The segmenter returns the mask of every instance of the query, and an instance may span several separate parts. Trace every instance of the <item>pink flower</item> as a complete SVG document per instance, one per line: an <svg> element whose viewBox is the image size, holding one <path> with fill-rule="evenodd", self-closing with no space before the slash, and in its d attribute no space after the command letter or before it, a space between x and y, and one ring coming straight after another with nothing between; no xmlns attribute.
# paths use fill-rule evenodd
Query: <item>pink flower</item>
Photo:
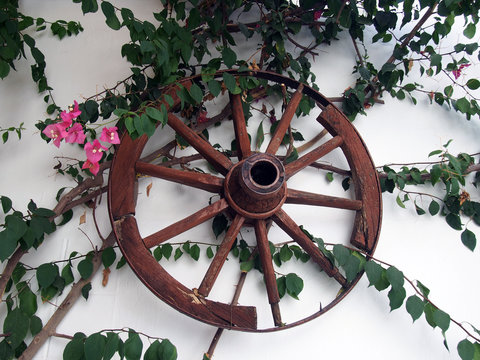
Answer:
<svg viewBox="0 0 480 360"><path fill-rule="evenodd" d="M322 16L323 12L324 11L318 10L314 12L314 20L316 21Z"/></svg>
<svg viewBox="0 0 480 360"><path fill-rule="evenodd" d="M42 132L49 138L54 140L53 142L55 146L59 147L60 145L61 140L67 136L67 133L61 124L55 123L56 124L51 124L46 127Z"/></svg>
<svg viewBox="0 0 480 360"><path fill-rule="evenodd" d="M68 143L76 143L83 144L85 140L86 136L83 131L83 128L81 124L77 123L75 123L67 132L67 137L66 135L65 141Z"/></svg>
<svg viewBox="0 0 480 360"><path fill-rule="evenodd" d="M472 64L461 64L457 70L453 70L452 72L456 80L457 79L460 77L462 69L463 69L470 66Z"/></svg>
<svg viewBox="0 0 480 360"><path fill-rule="evenodd" d="M99 140L113 144L119 144L120 140L117 131L117 127L113 127L107 128L106 127L102 129L102 133Z"/></svg>
<svg viewBox="0 0 480 360"><path fill-rule="evenodd" d="M67 113L66 111L62 111L60 115L61 120L62 118L62 122L60 125L65 129L71 126L72 124L73 118L71 115L71 113Z"/></svg>
<svg viewBox="0 0 480 360"><path fill-rule="evenodd" d="M82 169L87 169L94 175L96 175L98 173L99 169L99 163L97 162L92 162L89 160L88 160L83 164Z"/></svg>
<svg viewBox="0 0 480 360"><path fill-rule="evenodd" d="M81 113L78 103L74 100L74 106L70 105L69 108L69 112L63 111L61 112L60 116L63 122L62 123L62 127L63 125L65 129L71 126L72 125L72 121L78 117Z"/></svg>
<svg viewBox="0 0 480 360"><path fill-rule="evenodd" d="M99 141L96 138L92 143L88 142L89 143L86 143L84 148L86 152L87 160L88 160L92 163L98 163L101 159L103 155L103 150L107 150L107 148L101 145Z"/></svg>
<svg viewBox="0 0 480 360"><path fill-rule="evenodd" d="M73 119L77 118L81 113L80 109L79 111L79 106L78 102L74 100L74 106L69 106L69 112L72 116Z"/></svg>

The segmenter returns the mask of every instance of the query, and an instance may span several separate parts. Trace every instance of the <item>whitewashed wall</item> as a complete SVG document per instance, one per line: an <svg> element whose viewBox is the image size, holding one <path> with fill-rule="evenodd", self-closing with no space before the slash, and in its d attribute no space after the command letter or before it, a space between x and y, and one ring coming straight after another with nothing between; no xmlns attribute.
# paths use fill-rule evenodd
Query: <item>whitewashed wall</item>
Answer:
<svg viewBox="0 0 480 360"><path fill-rule="evenodd" d="M438 328L434 331L422 318L414 324L404 307L390 313L386 292L380 293L367 287L369 282L364 277L354 290L334 309L318 319L293 329L267 334L255 334L226 331L215 352L215 359L414 359L457 359L456 345L464 336L452 323L447 335L450 353L442 345L442 336ZM442 217L418 216L410 205L405 210L396 205L394 196L385 194L383 224L376 257L396 266L410 278L420 280L431 289L431 300L458 321L469 321L480 328L480 248L472 253L460 243L460 233L449 228ZM20 2L24 13L51 19L80 20L86 31L75 37L58 41L46 33L33 35L46 57L48 79L53 88L56 102L62 107L114 85L129 74L129 66L120 56L121 45L129 39L125 31L116 32L108 28L101 13L83 16L79 5L63 0L25 0ZM112 273L107 287L101 287L101 273L95 277L88 301L80 299L58 328L58 332L73 335L77 330L89 334L104 329L129 327L153 336L169 338L177 347L180 360L201 359L216 329L178 313L152 295L127 266ZM37 94L29 75L31 59L17 64L17 70L0 83L0 126L7 127L25 123L26 130L21 141L11 138L6 145L0 145L0 194L11 197L21 211L32 198L39 206L54 207L57 189L75 185L66 178L55 174L56 156L82 156L78 149L64 145L59 149L42 141L34 125L36 121L46 117L43 96ZM355 121L355 125L364 139L377 166L394 162L426 161L428 153L453 138L450 152L479 152L480 122L478 118L468 121L458 114L435 105L430 107L426 98L419 96L419 105L413 106L408 100L400 102L387 96L384 105L375 106ZM92 247L84 232L95 242L96 235L90 210L85 224L79 225L79 219L85 209L77 208L72 221L48 238L38 252L32 252L25 257L25 262L33 266L53 260L67 258L71 251L88 252ZM337 96L352 83L351 71L354 64L354 54L350 39L342 37L332 46L322 48L313 65L320 91L329 96ZM138 1L115 1L115 5L130 7L139 19L152 19L152 12L159 10L160 0L142 0ZM66 339L53 338L38 353L35 360L60 359ZM377 46L370 54L372 61L378 64L390 56L391 44ZM179 198L175 193L166 197L158 196L162 204L154 203L155 195L150 200L151 211L172 206ZM105 236L110 230L105 198L97 212L101 230ZM171 267L183 277L188 277L194 262L189 259L181 259ZM247 58L254 52L255 41L239 47L239 57ZM40 315L44 320L55 311L54 305L40 305ZM468 75L480 74L479 66L467 68ZM479 190L472 190L471 197L477 201L480 197ZM473 224L468 227L480 238L479 228ZM433 82L433 90L443 89L441 84ZM225 289L227 299L233 291L232 286ZM258 286L252 285L244 291L257 291ZM6 311L0 307L0 318Z"/></svg>

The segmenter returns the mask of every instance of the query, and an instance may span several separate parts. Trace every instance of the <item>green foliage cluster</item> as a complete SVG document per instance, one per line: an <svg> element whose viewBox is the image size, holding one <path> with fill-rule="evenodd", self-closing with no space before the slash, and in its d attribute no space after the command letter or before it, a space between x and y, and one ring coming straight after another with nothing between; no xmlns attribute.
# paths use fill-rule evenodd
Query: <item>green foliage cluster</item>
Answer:
<svg viewBox="0 0 480 360"><path fill-rule="evenodd" d="M400 207L406 208L405 203L415 196L413 202L417 215L424 215L428 212L431 216L439 215L444 216L446 223L455 230L462 231L461 236L462 243L473 252L476 246L476 236L471 230L467 229L467 224L471 221L480 226L480 202L470 200L470 195L464 188L466 184L466 178L469 173L469 167L475 164L474 157L464 153L454 156L446 151L450 141L441 149L433 151L428 156L439 156L440 160L432 164L428 169L420 170L416 167L403 166L398 172L388 166L384 166L381 178L382 191L392 193L396 189L400 190L395 200ZM432 195L427 193L406 190L406 185L422 186L429 185L438 189L438 185L443 184L441 189L443 196ZM426 211L421 199L425 197L431 199ZM478 171L473 183L477 187L478 177ZM467 220L462 224L462 218ZM403 197L399 196L403 192Z"/></svg>
<svg viewBox="0 0 480 360"><path fill-rule="evenodd" d="M128 337L124 342L116 331L104 331L92 334L88 336L79 332L74 335L73 338L66 346L63 353L63 360L73 360L77 359L94 360L111 360L116 353L121 359L132 360L141 360L143 351L143 343L139 334L130 328L128 331L124 330L118 332L128 332ZM146 350L143 357L144 360L173 360L177 359L177 349L167 338L160 341L156 338L149 346Z"/></svg>

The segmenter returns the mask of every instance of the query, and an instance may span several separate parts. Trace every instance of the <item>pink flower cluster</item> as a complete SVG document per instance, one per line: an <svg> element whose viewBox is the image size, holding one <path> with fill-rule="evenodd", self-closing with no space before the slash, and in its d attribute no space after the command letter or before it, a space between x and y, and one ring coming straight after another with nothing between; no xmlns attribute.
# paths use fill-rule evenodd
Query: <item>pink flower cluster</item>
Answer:
<svg viewBox="0 0 480 360"><path fill-rule="evenodd" d="M73 143L84 144L86 137L83 127L80 123L74 121L81 113L78 104L75 100L74 105L69 107L69 111L62 111L60 115L62 122L58 122L47 126L42 132L44 135L53 140L54 145L58 147L63 139L68 143ZM117 127L103 127L99 142L96 138L91 142L87 142L84 146L87 160L83 164L82 169L87 169L95 176L99 170L99 163L103 156L103 152L108 149L100 143L100 141L112 144L119 144L120 140L117 131Z"/></svg>
<svg viewBox="0 0 480 360"><path fill-rule="evenodd" d="M452 72L456 80L457 79L460 77L462 69L463 69L470 66L472 64L461 64L458 68L457 70L453 70Z"/></svg>

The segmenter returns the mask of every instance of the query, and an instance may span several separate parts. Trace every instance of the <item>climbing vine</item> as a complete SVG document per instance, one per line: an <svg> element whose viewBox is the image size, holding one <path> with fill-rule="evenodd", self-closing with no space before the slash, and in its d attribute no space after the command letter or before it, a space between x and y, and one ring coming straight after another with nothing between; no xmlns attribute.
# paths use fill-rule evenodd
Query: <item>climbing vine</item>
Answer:
<svg viewBox="0 0 480 360"><path fill-rule="evenodd" d="M0 345L0 359L30 359L52 335L68 339L63 354L64 359L110 359L115 355L131 359L177 359L177 348L166 338L157 338L129 329L106 329L90 334L58 334L56 327L79 297L88 300L92 277L102 268L105 286L112 268L120 269L126 262L116 251L113 233L106 237L97 232L102 244L87 253L72 252L68 259L55 260L33 267L22 260L27 252L40 251L45 238L72 219L74 207L87 204L94 214L99 200L107 189L102 177L108 170L121 134L127 132L131 137L150 136L168 122L167 108L174 103L167 90L179 85L181 79L200 74L204 86L194 83L188 88L180 85L176 95L180 98L182 115L194 129L208 140L207 126L228 120L227 110L215 115L209 114L206 104L228 90L232 94L242 94L245 116L259 111L264 117L251 141L259 150L268 134L273 134L278 123L274 106L261 100L273 94L287 103L291 96L283 87L272 87L252 76L237 77L226 71L218 78L213 75L221 69L234 69L240 72L271 71L288 76L318 89L311 62L321 55L321 48L337 41L342 33L348 34L356 57L351 85L331 101L337 103L351 121L374 106L388 102L388 96L417 104L421 96L444 108L461 114L465 121L478 121L480 113L478 92L480 81L468 75L470 67L480 60L480 50L476 41L480 3L472 1L446 0L279 1L201 1L161 0L162 8L153 14L153 21L139 19L131 9L118 7L113 1L73 0L83 14L103 12L107 28L128 32L129 38L118 54L129 63L131 73L114 85L82 99L73 99L71 107L63 108L54 100L55 89L49 84L46 57L37 38L46 32L60 41L67 37L81 36L83 26L77 21L46 19L23 13L18 0L0 0L0 79L10 76L22 57L31 61L31 78L44 102L46 117L35 125L44 141L58 147L75 144L83 150L80 158L58 158L55 172L70 177L74 188L61 188L57 195L57 206L52 210L40 207L32 200L26 213L17 210L6 188L1 195L0 260L4 265L0 286L1 306L5 308ZM388 164L377 168L383 192L393 194L393 200L402 208L412 206L418 216L443 216L448 227L459 231L462 244L473 252L476 248L480 211L478 193L467 192L468 181L477 189L480 182L479 153L449 153L450 141L428 155L429 161L412 164ZM349 283L365 272L370 285L379 291L387 290L391 311L404 306L414 322L422 316L432 328L440 327L448 349L446 331L454 324L464 332L465 339L457 344L457 352L463 360L480 358L480 331L454 318L431 302L429 289L420 281L410 280L396 267L352 248L328 243L303 230L335 266L340 267ZM217 251L217 243L186 242L162 244L151 251L157 261L179 261L184 253L197 262L202 254L211 259ZM148 155L144 161L162 158L162 166L189 166L196 156L177 156L176 150L188 147L189 143L178 134L174 141ZM238 258L241 274L262 270L256 248L238 238L230 250L230 258ZM277 268L290 261L309 263L309 255L293 242L269 245L272 258ZM307 284L298 274L290 272L276 277L279 294L297 299ZM286 163L295 160L309 145L300 131L292 128L281 142L287 148ZM326 167L328 182L340 181L345 190L349 190L351 173L347 170ZM66 296L47 323L37 315L39 306L44 306L65 292ZM381 64L370 59L369 48L379 42L390 45L391 52ZM0 129L3 144L13 141L12 133L21 140L26 121ZM212 231L216 239L228 229L229 219L219 214L212 222ZM464 40L447 49L442 43L461 22ZM414 73L428 79L441 79L449 84L439 90L417 80L409 80ZM299 103L298 116L307 116L316 104L305 96ZM246 57L236 51L237 45L254 40L256 46ZM236 143L215 146L228 156L235 156ZM142 337L151 343L144 352ZM206 353L204 358L211 358L213 350ZM406 282L411 293L407 298Z"/></svg>

